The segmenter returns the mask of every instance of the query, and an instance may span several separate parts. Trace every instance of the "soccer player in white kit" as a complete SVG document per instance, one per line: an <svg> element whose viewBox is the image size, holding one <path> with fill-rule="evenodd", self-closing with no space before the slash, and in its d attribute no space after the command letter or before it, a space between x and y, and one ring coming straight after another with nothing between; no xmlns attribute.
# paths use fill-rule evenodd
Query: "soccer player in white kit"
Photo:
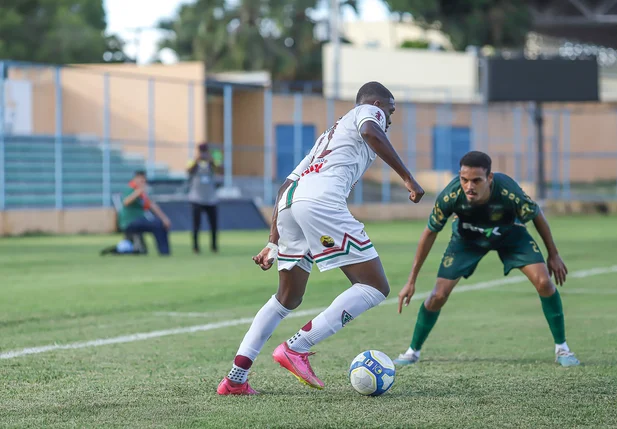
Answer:
<svg viewBox="0 0 617 429"><path fill-rule="evenodd" d="M364 225L355 219L347 208L346 200L352 188L379 155L400 176L410 194L409 199L417 204L425 193L409 172L392 146L386 134L395 110L394 98L389 90L378 82L369 82L361 87L356 96L356 106L319 137L309 153L294 170L280 188L273 213L271 230L268 244L253 260L264 270L270 269L274 261L278 259L279 281L278 291L257 313L237 352L232 369L218 386L217 393L221 395L248 395L258 393L246 382L249 369L263 347L283 318L300 305L313 263L322 271L340 267L352 285L335 299L330 306L309 322L292 337L274 350L273 358L303 383L321 390L325 385L315 374L308 360L311 347L337 332L354 318L385 300L390 290L380 259L364 229Z"/></svg>

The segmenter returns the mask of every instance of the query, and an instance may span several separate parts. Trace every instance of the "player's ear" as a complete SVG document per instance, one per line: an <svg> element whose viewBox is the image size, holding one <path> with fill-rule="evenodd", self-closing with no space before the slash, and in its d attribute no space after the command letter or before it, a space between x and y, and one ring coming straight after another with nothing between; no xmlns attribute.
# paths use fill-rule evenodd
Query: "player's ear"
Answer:
<svg viewBox="0 0 617 429"><path fill-rule="evenodd" d="M490 173L489 173L487 177L490 184L492 182L494 174L493 176L493 172L492 172Z"/></svg>

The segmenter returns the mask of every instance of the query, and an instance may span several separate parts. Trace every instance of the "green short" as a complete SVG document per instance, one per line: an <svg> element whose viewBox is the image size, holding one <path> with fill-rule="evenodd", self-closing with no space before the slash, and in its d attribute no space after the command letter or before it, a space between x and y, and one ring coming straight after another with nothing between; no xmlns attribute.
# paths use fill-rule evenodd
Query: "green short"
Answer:
<svg viewBox="0 0 617 429"><path fill-rule="evenodd" d="M481 259L491 250L496 250L504 266L504 275L508 275L511 270L533 264L546 262L536 242L526 229L522 227L511 232L501 240L490 247L483 247L471 240L467 240L453 235L442 259L438 272L438 277L453 280L463 277L468 278L472 275Z"/></svg>

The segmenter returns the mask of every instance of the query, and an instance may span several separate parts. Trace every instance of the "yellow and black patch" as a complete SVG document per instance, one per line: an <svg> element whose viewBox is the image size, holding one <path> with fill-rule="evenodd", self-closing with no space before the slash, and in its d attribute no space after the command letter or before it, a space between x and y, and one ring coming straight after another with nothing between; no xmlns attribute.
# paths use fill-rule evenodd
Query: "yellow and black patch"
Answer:
<svg viewBox="0 0 617 429"><path fill-rule="evenodd" d="M329 248L333 247L335 243L333 238L329 236L323 235L325 236L321 236L320 241L323 246L327 248Z"/></svg>

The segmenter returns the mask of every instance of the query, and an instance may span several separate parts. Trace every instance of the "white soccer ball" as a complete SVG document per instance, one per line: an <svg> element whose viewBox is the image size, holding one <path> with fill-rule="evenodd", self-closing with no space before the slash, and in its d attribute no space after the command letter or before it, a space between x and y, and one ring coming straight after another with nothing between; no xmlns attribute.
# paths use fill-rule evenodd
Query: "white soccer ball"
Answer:
<svg viewBox="0 0 617 429"><path fill-rule="evenodd" d="M349 371L349 376L352 387L361 395L372 396L378 396L383 394L388 391L394 382L395 376L395 367L391 359L385 353L374 350L369 350L359 354L352 362Z"/></svg>

